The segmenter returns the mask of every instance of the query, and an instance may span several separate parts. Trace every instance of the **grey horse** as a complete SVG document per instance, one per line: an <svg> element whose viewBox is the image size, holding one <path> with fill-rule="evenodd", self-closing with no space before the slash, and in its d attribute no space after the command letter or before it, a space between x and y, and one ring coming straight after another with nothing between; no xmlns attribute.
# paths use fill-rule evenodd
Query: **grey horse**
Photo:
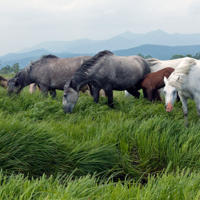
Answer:
<svg viewBox="0 0 200 200"><path fill-rule="evenodd" d="M36 83L42 92L46 95L47 95L48 91L49 91L52 97L56 97L56 89L61 90L63 90L65 84L72 76L75 72L81 65L83 63L87 60L91 58L91 56L83 56L68 58L59 58L53 55L45 55L36 61L32 62L25 68L8 81L7 86L8 84L8 93L17 93L17 94L26 86L32 83Z"/></svg>
<svg viewBox="0 0 200 200"><path fill-rule="evenodd" d="M63 102L65 112L72 112L75 105L79 97L78 92L83 85L90 83L95 87L94 90L95 91L94 96L94 101L98 104L99 96L99 90L102 89L105 91L108 97L108 105L113 108L113 90L120 90L118 91L126 90L134 96L138 98L140 93L137 90L135 86L146 74L150 73L150 69L147 61L139 56L125 56L123 57L114 55L112 52L106 50L101 52L100 52L82 64L82 65L75 73L70 80L66 83L64 87Z"/></svg>

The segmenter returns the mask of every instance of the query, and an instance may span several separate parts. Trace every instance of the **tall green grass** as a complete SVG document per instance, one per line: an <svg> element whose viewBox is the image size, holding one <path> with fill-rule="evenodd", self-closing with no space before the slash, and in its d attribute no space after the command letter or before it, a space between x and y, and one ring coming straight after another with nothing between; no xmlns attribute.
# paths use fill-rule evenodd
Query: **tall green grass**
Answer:
<svg viewBox="0 0 200 200"><path fill-rule="evenodd" d="M20 94L9 97L4 89L0 89L0 165L3 172L2 177L6 194L0 193L0 199L9 199L13 194L13 199L43 199L96 199L100 198L105 199L170 199L199 198L198 188L200 161L200 127L195 105L192 100L188 100L189 116L189 126L185 128L181 102L175 103L174 110L170 113L165 113L164 102L156 102L152 103L142 98L138 99L125 97L123 92L114 92L114 109L110 109L107 105L107 98L100 97L99 105L94 103L92 97L82 93L72 114L65 114L62 105L62 94L60 90L56 99L44 98L37 90L33 95L29 94L26 87ZM75 182L83 188L82 184L86 184L85 192L75 188L75 193L71 194L68 190ZM9 186L11 180L20 180L16 186ZM7 187L16 187L9 195ZM55 184L59 189L54 193ZM24 188L27 183L27 189L19 189ZM87 188L88 183L92 189ZM68 177L66 183L64 177ZM37 188L43 188L42 192Z"/></svg>
<svg viewBox="0 0 200 200"><path fill-rule="evenodd" d="M22 175L11 175L9 177L1 172L0 175L0 199L13 199L28 200L26 199L45 200L69 199L78 200L93 199L114 200L118 199L122 200L133 199L141 200L162 199L168 199L172 200L177 199L200 199L200 193L199 189L200 179L199 173L191 172L188 170L181 170L183 171L178 171L174 174L170 173L155 177L149 177L148 182L145 186L130 180L125 182L117 181L119 182L113 182L112 178L107 180L100 180L94 175L92 176L88 175L83 177L72 179L73 175L60 178L59 175L55 180L52 176L48 178L44 175L37 179L28 179Z"/></svg>

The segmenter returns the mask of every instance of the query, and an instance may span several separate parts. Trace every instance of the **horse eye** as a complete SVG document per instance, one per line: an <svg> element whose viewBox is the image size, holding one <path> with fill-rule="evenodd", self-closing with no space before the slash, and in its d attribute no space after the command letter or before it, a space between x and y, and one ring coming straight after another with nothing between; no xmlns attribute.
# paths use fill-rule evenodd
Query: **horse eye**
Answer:
<svg viewBox="0 0 200 200"><path fill-rule="evenodd" d="M67 96L67 94L65 94L62 96L66 98Z"/></svg>

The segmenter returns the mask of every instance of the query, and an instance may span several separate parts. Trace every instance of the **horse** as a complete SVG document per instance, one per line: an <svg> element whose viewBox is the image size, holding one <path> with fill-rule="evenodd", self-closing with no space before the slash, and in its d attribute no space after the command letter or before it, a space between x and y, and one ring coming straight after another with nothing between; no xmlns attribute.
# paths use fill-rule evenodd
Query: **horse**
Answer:
<svg viewBox="0 0 200 200"><path fill-rule="evenodd" d="M159 93L157 92L158 90L159 89L165 86L164 80L164 77L166 77L168 78L174 70L174 69L170 67L167 67L163 69L156 72L150 73L145 76L143 80L137 85L140 85L140 88L142 88L144 96L145 99L146 97L149 101L158 100L163 100L160 97Z"/></svg>
<svg viewBox="0 0 200 200"><path fill-rule="evenodd" d="M21 90L26 86L32 83L36 83L40 89L42 93L46 96L48 93L48 90L54 99L56 96L56 89L61 90L63 90L65 84L72 76L75 72L81 65L83 63L87 60L91 58L91 56L83 56L68 58L59 58L56 56L49 54L51 55L46 55L35 61L30 62L30 64L8 81L8 93L20 93Z"/></svg>
<svg viewBox="0 0 200 200"><path fill-rule="evenodd" d="M154 58L148 58L150 59L146 59L148 63L151 70L151 72L156 72L167 67L171 67L175 69L180 63L183 59L183 58L174 59L172 60L161 60Z"/></svg>
<svg viewBox="0 0 200 200"><path fill-rule="evenodd" d="M181 58L170 60L160 60L156 58L149 58L145 60L148 62L151 72L152 74L152 72L156 72L165 68L168 67L174 68L174 69L179 65L183 58ZM157 91L160 91L156 93L154 97L155 100L156 96L158 100L162 98L158 97L163 93L162 90L163 89L161 89ZM126 90L125 92L125 96L130 96Z"/></svg>
<svg viewBox="0 0 200 200"><path fill-rule="evenodd" d="M188 114L187 103L187 99L189 98L194 100L196 104L198 117L199 116L200 118L200 88L197 86L200 84L199 79L200 81L200 61L196 60L195 59L186 57L181 62L177 67L174 72L170 75L168 79L165 76L164 79L165 85L164 89L165 97L166 111L170 113L173 109L173 105L177 95L177 91L179 96L182 103L185 122L186 126L187 124L187 118Z"/></svg>
<svg viewBox="0 0 200 200"><path fill-rule="evenodd" d="M5 77L0 76L0 86L6 89L7 87L7 83L9 79L3 78Z"/></svg>
<svg viewBox="0 0 200 200"><path fill-rule="evenodd" d="M150 73L150 69L148 65L147 61L139 56L116 56L111 52L106 50L100 52L82 64L81 66L75 73L69 81L65 85L64 87L63 102L65 113L72 112L75 105L79 97L78 92L81 87L86 84L90 83L94 86L96 91L94 95L94 100L97 104L99 100L99 90L103 89L108 97L108 103L109 107L113 108L113 90L120 90L118 91L126 90L130 93L138 98L140 93L134 88L135 84L143 78L146 74Z"/></svg>

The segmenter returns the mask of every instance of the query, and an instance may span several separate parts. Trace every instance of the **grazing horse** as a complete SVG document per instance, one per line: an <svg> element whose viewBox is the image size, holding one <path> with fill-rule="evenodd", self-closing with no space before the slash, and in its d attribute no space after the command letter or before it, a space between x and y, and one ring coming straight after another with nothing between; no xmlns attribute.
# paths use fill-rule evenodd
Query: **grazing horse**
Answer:
<svg viewBox="0 0 200 200"><path fill-rule="evenodd" d="M0 76L0 86L6 89L7 87L7 83L9 79L3 78L5 77Z"/></svg>
<svg viewBox="0 0 200 200"><path fill-rule="evenodd" d="M79 96L78 97L78 92L83 85L90 83L94 86L96 91L94 95L94 101L98 104L99 96L99 90L103 89L108 97L108 105L113 108L113 90L120 90L118 91L126 90L134 96L139 97L139 92L135 88L135 84L142 79L146 74L150 73L150 69L147 62L139 56L125 56L123 57L114 55L111 51L104 51L100 52L87 61L83 63L81 67L77 70L70 80L66 83L64 87L63 102L64 108L66 112L72 112L75 105L78 100Z"/></svg>
<svg viewBox="0 0 200 200"><path fill-rule="evenodd" d="M45 95L47 95L48 91L49 91L52 97L56 97L56 89L61 90L63 90L65 84L72 76L75 72L81 65L84 62L90 58L92 57L90 56L83 56L68 58L59 58L53 55L47 55L42 57L36 61L30 63L28 66L18 73L13 78L8 81L8 93L13 93L13 92L18 94L24 87L32 83L36 83L40 89L44 94Z"/></svg>
<svg viewBox="0 0 200 200"><path fill-rule="evenodd" d="M194 100L196 104L198 116L200 117L200 88L198 87L200 83L200 61L196 60L195 59L186 57L181 62L167 80L166 76L164 79L165 85L164 89L165 95L166 110L167 112L171 112L173 108L173 104L175 100L177 95L177 90L179 96L182 103L184 116L185 120L185 124L187 125L187 117L188 113L187 104L187 99L189 98Z"/></svg>
<svg viewBox="0 0 200 200"><path fill-rule="evenodd" d="M151 72L152 74L152 72L156 72L167 67L170 67L175 69L180 63L181 62L183 58L181 58L170 60L161 60L154 58L150 58L145 60L148 62ZM158 93L157 91L156 96L160 97L159 96L159 93L162 93L162 89L158 91L160 92ZM125 96L128 96L129 95L127 91L125 91Z"/></svg>
<svg viewBox="0 0 200 200"><path fill-rule="evenodd" d="M165 86L164 80L164 77L166 77L168 78L174 70L174 69L170 67L166 67L168 68L165 68L156 72L150 73L145 76L143 80L140 84L141 87L143 91L144 97L145 98L146 98L150 101L152 101L156 99L157 90ZM162 99L158 99L157 97L157 100L161 100Z"/></svg>

